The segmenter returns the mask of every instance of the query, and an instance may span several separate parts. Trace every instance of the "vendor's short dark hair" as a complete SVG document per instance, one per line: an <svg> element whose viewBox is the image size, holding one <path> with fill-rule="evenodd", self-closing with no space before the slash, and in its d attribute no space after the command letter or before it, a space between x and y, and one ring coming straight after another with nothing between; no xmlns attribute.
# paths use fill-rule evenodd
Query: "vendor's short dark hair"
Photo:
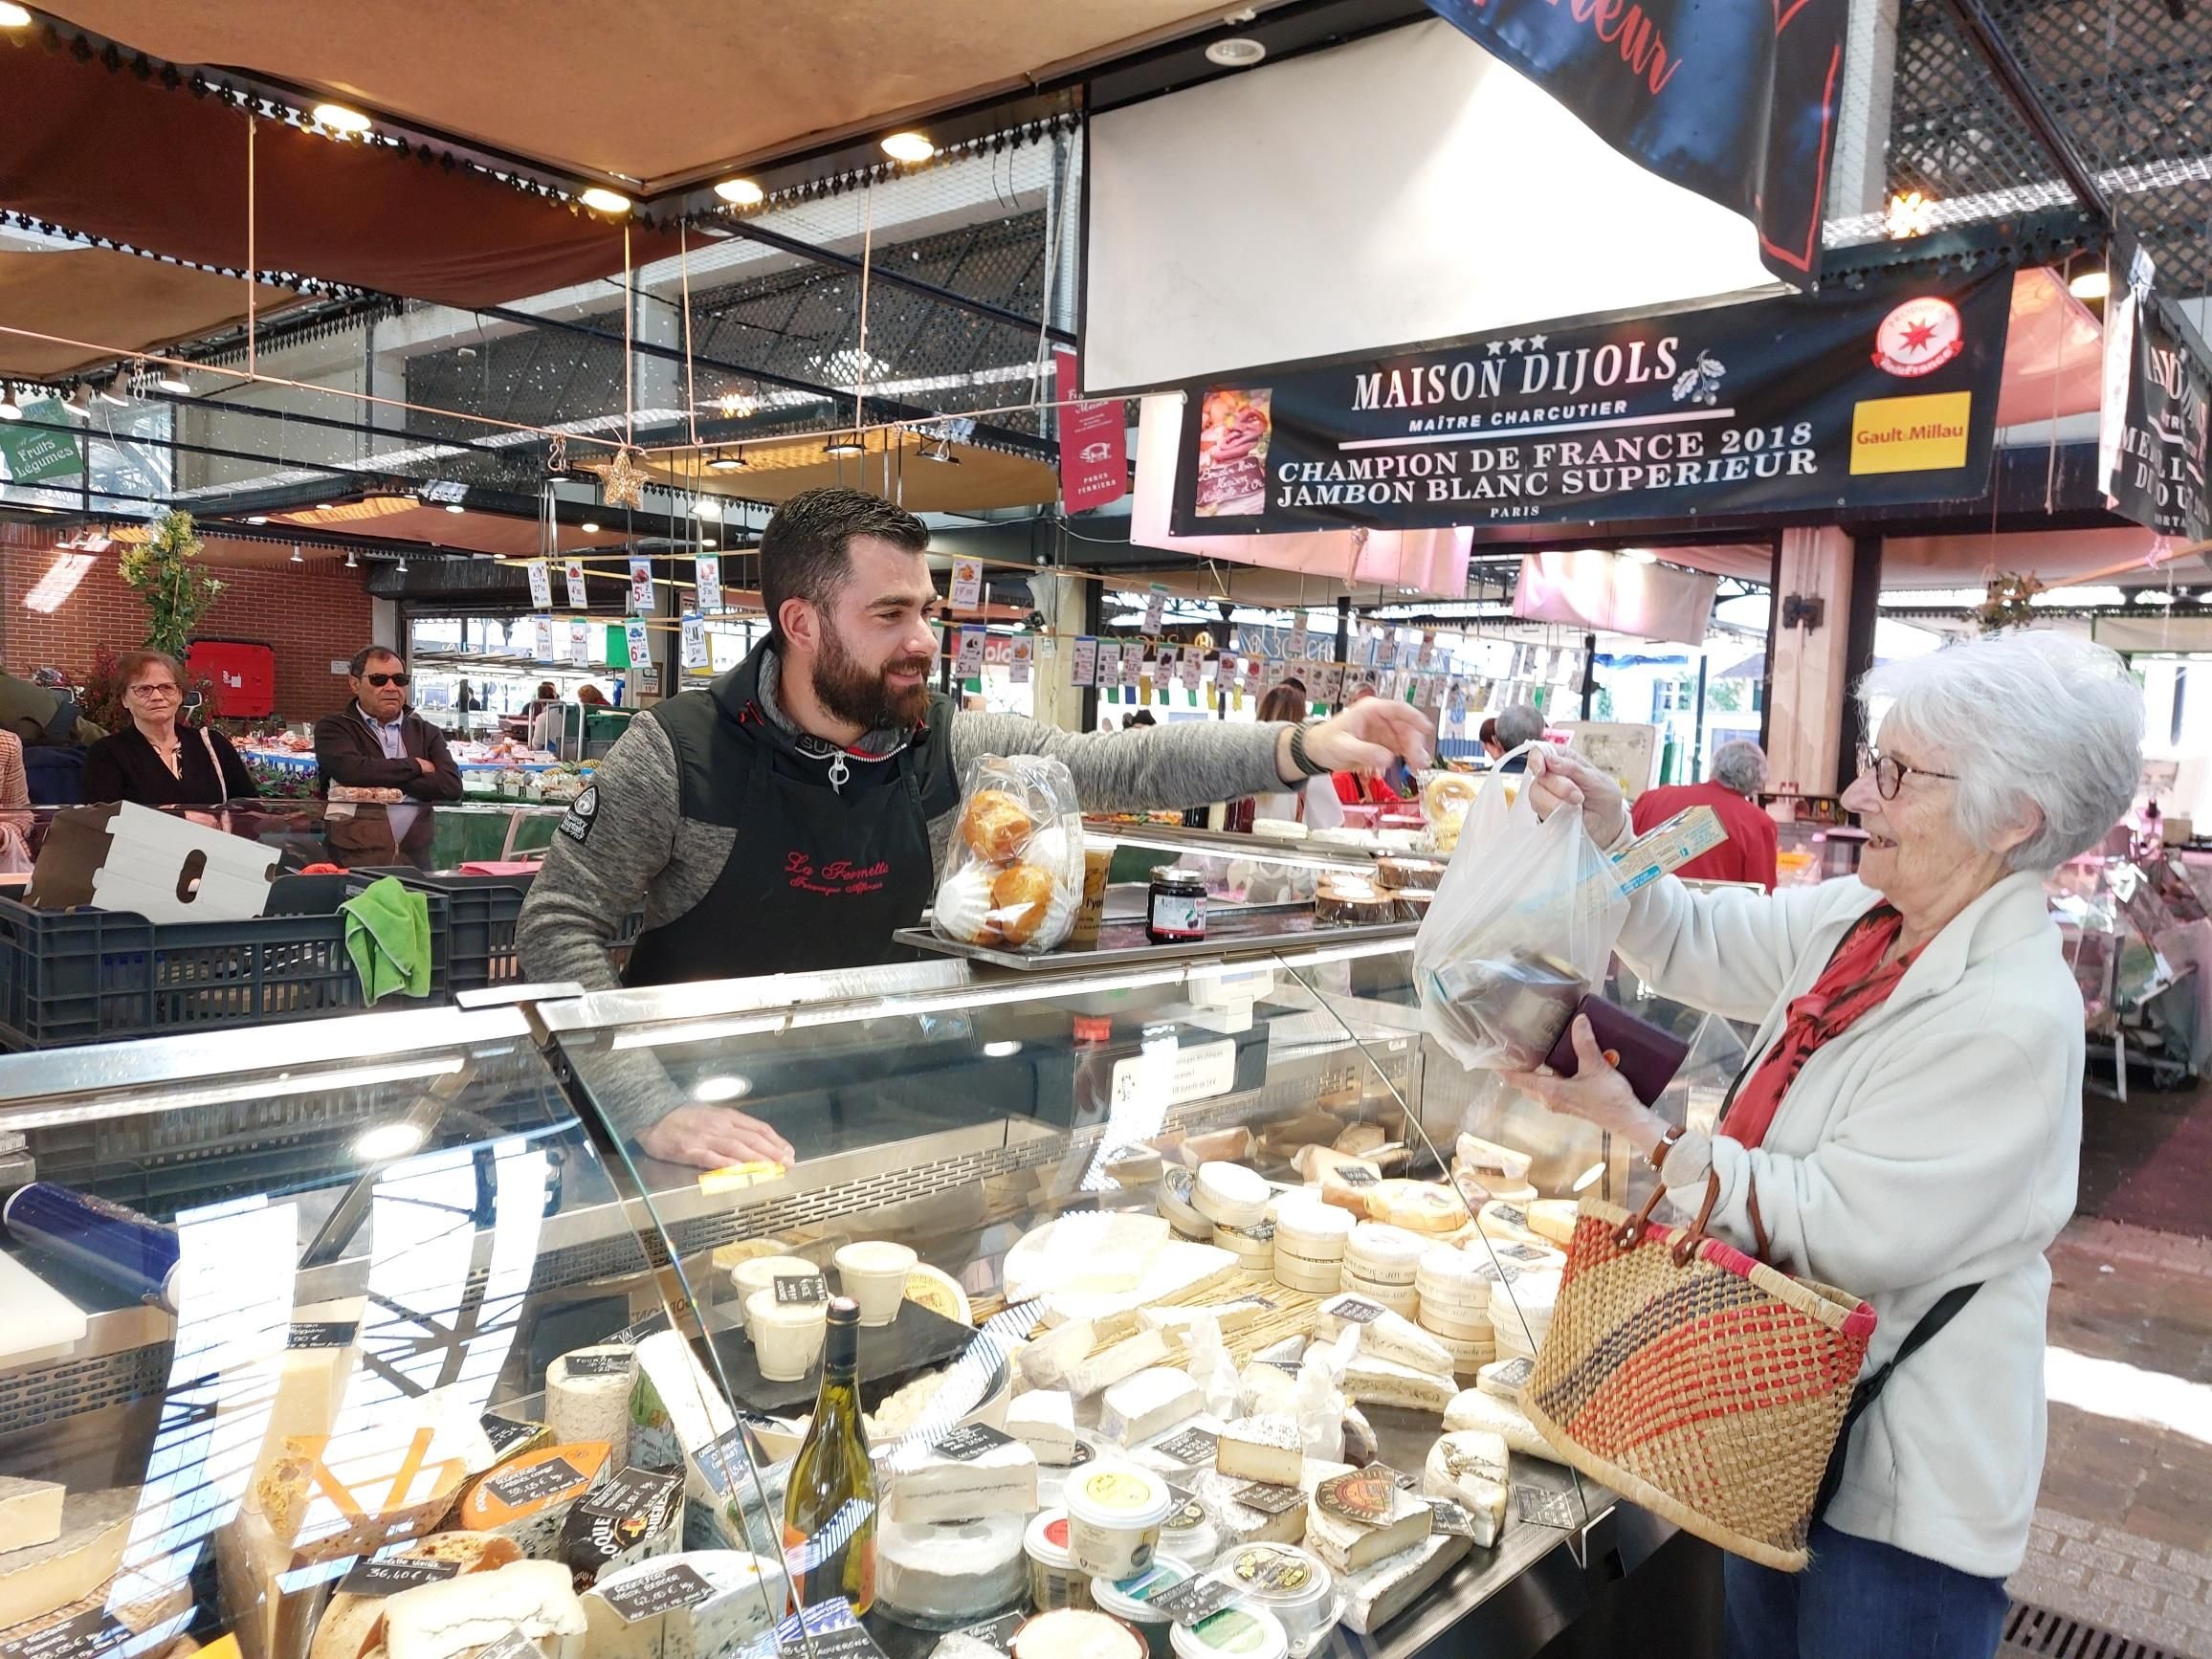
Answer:
<svg viewBox="0 0 2212 1659"><path fill-rule="evenodd" d="M349 674L357 679L365 674L369 663L379 658L389 657L397 661L405 661L394 648L372 644L358 651L350 660Z"/></svg>
<svg viewBox="0 0 2212 1659"><path fill-rule="evenodd" d="M786 645L779 617L782 604L794 597L827 608L849 574L851 542L857 536L874 536L917 553L928 547L929 532L919 518L869 492L833 487L807 491L789 498L777 509L763 531L759 549L762 593L773 645L780 650Z"/></svg>

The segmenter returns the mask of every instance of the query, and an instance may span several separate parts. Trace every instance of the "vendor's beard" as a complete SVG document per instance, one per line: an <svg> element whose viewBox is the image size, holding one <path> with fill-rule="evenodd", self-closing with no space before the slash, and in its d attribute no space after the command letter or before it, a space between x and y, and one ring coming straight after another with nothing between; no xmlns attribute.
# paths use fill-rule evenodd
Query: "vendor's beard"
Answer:
<svg viewBox="0 0 2212 1659"><path fill-rule="evenodd" d="M835 629L824 629L822 649L813 663L810 677L814 695L825 710L837 719L866 731L910 728L926 715L929 691L926 680L905 691L891 687L884 676L892 671L925 675L930 664L927 657L900 657L873 670L865 667L849 652Z"/></svg>

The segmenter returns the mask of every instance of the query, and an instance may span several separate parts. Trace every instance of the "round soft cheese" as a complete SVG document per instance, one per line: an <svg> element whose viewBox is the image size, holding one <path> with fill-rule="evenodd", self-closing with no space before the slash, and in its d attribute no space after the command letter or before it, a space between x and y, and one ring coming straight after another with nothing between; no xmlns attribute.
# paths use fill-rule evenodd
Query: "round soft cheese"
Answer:
<svg viewBox="0 0 2212 1659"><path fill-rule="evenodd" d="M1425 1297L1421 1300L1417 1318L1422 1328L1440 1338L1478 1343L1490 1343L1495 1340L1494 1330L1486 1311L1473 1313L1465 1317L1455 1317L1452 1312L1439 1310Z"/></svg>
<svg viewBox="0 0 2212 1659"><path fill-rule="evenodd" d="M1432 1327L1425 1327L1428 1333L1451 1357L1453 1373L1461 1377L1472 1376L1484 1365L1493 1362L1498 1352L1494 1339L1467 1339L1437 1331Z"/></svg>
<svg viewBox="0 0 2212 1659"><path fill-rule="evenodd" d="M1288 1289L1316 1294L1333 1293L1340 1287L1342 1280L1341 1261L1316 1261L1294 1255L1282 1249L1279 1243L1271 1267L1276 1281Z"/></svg>
<svg viewBox="0 0 2212 1659"><path fill-rule="evenodd" d="M1399 1228L1373 1222L1356 1224L1349 1236L1345 1258L1346 1273L1379 1285L1411 1287L1415 1284L1420 1257L1429 1248L1430 1240Z"/></svg>
<svg viewBox="0 0 2212 1659"><path fill-rule="evenodd" d="M1157 1208L1181 1237L1203 1242L1210 1240L1214 1223L1199 1211L1194 1203L1196 1179L1189 1167L1177 1163L1163 1164L1156 1198Z"/></svg>
<svg viewBox="0 0 2212 1659"><path fill-rule="evenodd" d="M1338 1262L1344 1258L1356 1219L1344 1209L1315 1201L1282 1203L1277 1206L1275 1240L1277 1252L1287 1252L1313 1262Z"/></svg>
<svg viewBox="0 0 2212 1659"><path fill-rule="evenodd" d="M1383 1284L1366 1279L1347 1267L1340 1280L1341 1290L1362 1295L1405 1317L1412 1318L1416 1316L1419 1304L1418 1293L1412 1284Z"/></svg>
<svg viewBox="0 0 2212 1659"><path fill-rule="evenodd" d="M1271 1190L1263 1177L1244 1165L1217 1161L1199 1164L1191 1201L1198 1211L1217 1227L1243 1228L1264 1220Z"/></svg>
<svg viewBox="0 0 2212 1659"><path fill-rule="evenodd" d="M1023 1545L1027 1515L998 1515L979 1518L922 1523L886 1521L877 1531L877 1592L886 1609L934 1620L972 1622L992 1616L1024 1598L1029 1590L1029 1567Z"/></svg>
<svg viewBox="0 0 2212 1659"><path fill-rule="evenodd" d="M1441 1184L1405 1180L1391 1180L1379 1183L1368 1194L1368 1213L1374 1221L1426 1235L1441 1235L1458 1230L1471 1220L1467 1206L1455 1192Z"/></svg>
<svg viewBox="0 0 2212 1659"><path fill-rule="evenodd" d="M1243 1227L1215 1226L1213 1236L1214 1244L1234 1253L1247 1271L1265 1272L1271 1268L1275 1251L1276 1226L1264 1220Z"/></svg>

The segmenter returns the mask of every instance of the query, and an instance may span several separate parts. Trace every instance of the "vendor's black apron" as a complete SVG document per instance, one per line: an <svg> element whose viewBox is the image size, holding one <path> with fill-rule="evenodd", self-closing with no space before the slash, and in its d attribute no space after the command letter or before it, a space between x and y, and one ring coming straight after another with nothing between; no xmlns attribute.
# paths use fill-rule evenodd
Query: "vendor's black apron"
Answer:
<svg viewBox="0 0 2212 1659"><path fill-rule="evenodd" d="M960 793L949 742L950 699L932 697L926 725L908 747L892 760L847 762L848 767L890 766L894 777L863 785L856 778L841 790L778 773L772 744L744 734L712 693L675 697L648 712L667 729L677 759L683 816L735 830L731 853L712 890L685 915L639 936L623 979L630 986L860 966L912 959L913 952L893 942L893 931L917 924L934 894L935 878L927 823L957 806Z"/></svg>

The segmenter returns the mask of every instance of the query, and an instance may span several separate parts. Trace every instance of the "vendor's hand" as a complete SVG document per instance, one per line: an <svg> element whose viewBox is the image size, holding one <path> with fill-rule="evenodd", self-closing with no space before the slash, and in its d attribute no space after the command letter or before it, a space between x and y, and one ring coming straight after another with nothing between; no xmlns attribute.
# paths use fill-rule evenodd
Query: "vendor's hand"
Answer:
<svg viewBox="0 0 2212 1659"><path fill-rule="evenodd" d="M1578 1014L1572 1022L1571 1033L1579 1069L1572 1079L1546 1073L1500 1073L1501 1080L1556 1113L1582 1118L1603 1130L1621 1136L1647 1156L1656 1146L1667 1128L1663 1119L1638 1100L1631 1086L1614 1065L1617 1055L1600 1051L1588 1017Z"/></svg>
<svg viewBox="0 0 2212 1659"><path fill-rule="evenodd" d="M1527 771L1532 801L1539 818L1547 818L1559 807L1579 807L1583 813L1586 830L1599 849L1609 849L1627 825L1627 809L1624 795L1616 780L1580 757L1553 743L1537 742L1529 750Z"/></svg>
<svg viewBox="0 0 2212 1659"><path fill-rule="evenodd" d="M669 1112L639 1136L639 1145L649 1156L666 1161L710 1169L762 1159L788 1168L796 1160L794 1148L764 1122L729 1107L690 1104Z"/></svg>
<svg viewBox="0 0 2212 1659"><path fill-rule="evenodd" d="M1306 734L1306 751L1313 763L1332 772L1379 773L1401 755L1416 767L1429 763L1435 731L1431 719L1406 703L1378 697L1360 699L1334 717L1310 727ZM1278 772L1288 784L1303 781L1288 766L1287 731Z"/></svg>

